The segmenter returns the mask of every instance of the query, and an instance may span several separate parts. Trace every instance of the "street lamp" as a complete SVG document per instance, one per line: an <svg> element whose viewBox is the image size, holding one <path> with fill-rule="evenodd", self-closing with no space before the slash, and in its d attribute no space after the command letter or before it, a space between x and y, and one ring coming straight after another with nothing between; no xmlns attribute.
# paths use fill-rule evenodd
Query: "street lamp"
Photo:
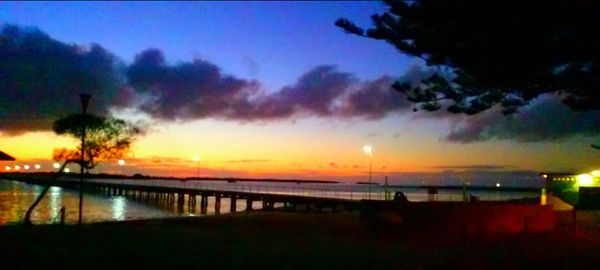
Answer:
<svg viewBox="0 0 600 270"><path fill-rule="evenodd" d="M197 165L197 177L199 180L199 165L200 157L197 155L193 157L193 161L196 161Z"/></svg>
<svg viewBox="0 0 600 270"><path fill-rule="evenodd" d="M368 145L366 145L363 147L363 151L367 154L369 155L369 159L370 163L369 168L369 177L368 194L368 199L372 198L371 197L372 173L372 147Z"/></svg>
<svg viewBox="0 0 600 270"><path fill-rule="evenodd" d="M121 159L120 158L117 162L118 166L119 164L120 170L121 175L124 175L123 167L125 164L125 160Z"/></svg>
<svg viewBox="0 0 600 270"><path fill-rule="evenodd" d="M80 168L80 176L79 199L79 206L78 225L81 226L82 224L82 220L83 198L83 189L84 167L85 140L86 134L86 126L85 119L86 113L91 97L92 96L88 94L83 93L79 95L81 103L82 109L81 125L82 129L81 140L81 145Z"/></svg>

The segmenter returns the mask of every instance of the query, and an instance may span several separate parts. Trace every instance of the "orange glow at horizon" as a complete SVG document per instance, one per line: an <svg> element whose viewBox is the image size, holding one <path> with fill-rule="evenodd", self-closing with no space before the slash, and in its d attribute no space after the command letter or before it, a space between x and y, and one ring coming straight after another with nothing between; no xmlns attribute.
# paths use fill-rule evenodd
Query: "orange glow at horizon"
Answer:
<svg viewBox="0 0 600 270"><path fill-rule="evenodd" d="M369 143L373 150L373 175L381 175L404 172L441 172L451 165L476 165L486 164L505 166L509 170L531 170L546 171L571 169L585 171L587 164L600 164L599 155L573 154L587 151L589 147L581 143L533 144L520 145L508 142L492 142L472 144L455 144L439 141L439 132L413 131L402 138L396 138L393 131L388 131L386 136L365 137L366 130L378 130L383 134L392 125L385 121L362 123L340 127L313 120L303 120L296 123L279 122L260 125L204 120L181 124L166 124L142 137L134 142L131 155L124 158L127 162L120 169L116 161L103 163L94 170L100 172L132 174L136 173L166 176L191 177L196 175L197 165L200 169L200 176L231 177L272 177L286 176L300 178L362 176L368 175L369 156L365 154L363 147ZM42 171L53 169L52 150L56 148L77 146L77 142L71 139L54 135L50 132L36 132L13 137L0 136L2 150L16 157L18 162L2 164L14 169L14 165L23 166L26 162L42 165ZM200 159L198 165L195 156Z"/></svg>

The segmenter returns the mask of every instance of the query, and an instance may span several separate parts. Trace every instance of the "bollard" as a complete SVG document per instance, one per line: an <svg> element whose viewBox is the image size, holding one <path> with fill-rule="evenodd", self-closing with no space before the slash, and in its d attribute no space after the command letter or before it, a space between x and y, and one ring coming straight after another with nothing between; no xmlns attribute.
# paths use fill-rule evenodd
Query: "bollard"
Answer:
<svg viewBox="0 0 600 270"><path fill-rule="evenodd" d="M60 224L63 225L65 224L65 214L66 210L64 206L62 208L61 206L60 213Z"/></svg>
<svg viewBox="0 0 600 270"><path fill-rule="evenodd" d="M576 237L577 235L577 205L573 206L572 214L573 224L573 232Z"/></svg>
<svg viewBox="0 0 600 270"><path fill-rule="evenodd" d="M231 195L230 198L230 213L235 213L236 211L236 195Z"/></svg>

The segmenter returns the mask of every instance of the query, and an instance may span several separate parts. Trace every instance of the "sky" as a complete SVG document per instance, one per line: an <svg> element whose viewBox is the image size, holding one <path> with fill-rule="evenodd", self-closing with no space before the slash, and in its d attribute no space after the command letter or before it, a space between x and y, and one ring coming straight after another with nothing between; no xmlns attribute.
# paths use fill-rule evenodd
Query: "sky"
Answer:
<svg viewBox="0 0 600 270"><path fill-rule="evenodd" d="M199 176L328 179L343 181L362 181L368 178L370 160L374 181L379 182L387 175L393 184L468 180L520 182L537 181L535 173L543 171L585 172L600 167L600 153L588 146L598 140L599 118L596 112L573 113L564 107L556 97L540 97L517 115L505 118L496 109L471 117L440 112L413 112L411 104L389 87L394 80L417 82L432 71L418 59L401 54L388 44L347 34L333 24L337 18L344 17L362 26L370 26L370 14L383 12L386 6L378 2L79 2L0 2L0 27L13 26L25 29L37 28L48 37L52 46L78 46L81 58L93 64L86 67L98 74L109 74L116 65L126 85L109 80L88 87L92 95L90 110L144 123L147 133L136 140L124 167L110 160L97 167L97 172L178 176ZM0 113L0 149L18 158L18 162L6 163L0 167L38 163L49 169L53 149L74 146L77 142L55 135L50 131L52 119L78 110L77 93L82 90L57 87L64 78L53 78L52 84L29 82L28 94L5 91L0 98L5 111ZM373 147L372 159L361 150L368 144ZM55 69L58 62L50 62L48 69Z"/></svg>

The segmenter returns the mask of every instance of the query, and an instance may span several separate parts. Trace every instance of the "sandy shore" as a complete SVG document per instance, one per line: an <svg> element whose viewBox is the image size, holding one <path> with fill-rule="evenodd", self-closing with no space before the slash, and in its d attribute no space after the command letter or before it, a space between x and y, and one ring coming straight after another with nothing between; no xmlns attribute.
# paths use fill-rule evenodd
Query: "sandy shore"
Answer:
<svg viewBox="0 0 600 270"><path fill-rule="evenodd" d="M554 232L509 234L505 233L460 235L450 235L440 232L383 228L374 229L361 222L358 213L292 213L275 211L246 213L208 217L136 221L87 225L82 228L74 226L37 226L30 228L10 226L0 228L0 269L25 268L46 268L50 266L64 268L160 268L191 267L195 269L210 267L217 268L253 269L257 268L282 269L332 268L337 269L462 268L497 268L534 267L571 268L596 266L600 261L600 237L593 233L598 227L582 226L578 234L573 233L570 212L559 213L559 225ZM577 217L580 222L595 223L600 216L594 212L582 213Z"/></svg>

